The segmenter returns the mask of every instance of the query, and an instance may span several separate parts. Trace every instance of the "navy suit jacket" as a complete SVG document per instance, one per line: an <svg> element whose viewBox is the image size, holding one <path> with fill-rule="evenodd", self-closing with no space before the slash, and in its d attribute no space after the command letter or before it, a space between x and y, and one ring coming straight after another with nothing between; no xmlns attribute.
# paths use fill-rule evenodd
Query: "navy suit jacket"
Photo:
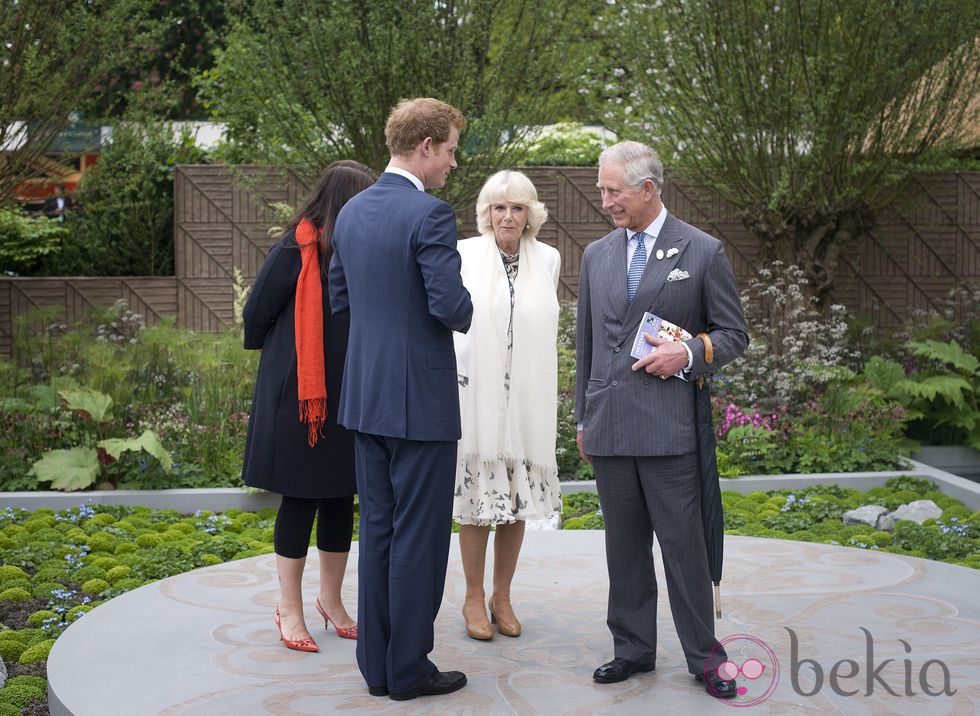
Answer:
<svg viewBox="0 0 980 716"><path fill-rule="evenodd" d="M353 197L340 212L332 236L333 255L329 271L329 296L333 314L350 316L350 335L339 409L339 422L347 428L369 434L423 441L455 441L461 437L453 331L467 332L472 314L471 297L461 281L455 215L451 205L417 189L407 178L384 172L374 185Z"/></svg>

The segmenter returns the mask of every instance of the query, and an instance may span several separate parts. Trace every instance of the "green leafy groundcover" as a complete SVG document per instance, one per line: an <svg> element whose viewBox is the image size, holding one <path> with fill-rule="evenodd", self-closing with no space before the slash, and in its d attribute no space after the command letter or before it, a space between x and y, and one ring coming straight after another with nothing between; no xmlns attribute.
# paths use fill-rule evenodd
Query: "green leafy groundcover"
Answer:
<svg viewBox="0 0 980 716"><path fill-rule="evenodd" d="M943 494L931 481L913 477L899 477L864 493L835 485L818 485L795 490L785 489L753 492L745 495L729 490L722 492L726 534L786 539L854 547L919 557L980 569L980 512L972 512L959 501ZM870 503L893 510L901 505L923 499L932 500L944 511L938 520L928 520L922 525L907 521L898 522L892 532L876 531L868 525L844 525L841 518L845 512ZM604 524L597 495L581 492L564 496L564 529L604 529Z"/></svg>
<svg viewBox="0 0 980 716"><path fill-rule="evenodd" d="M272 552L275 509L250 512L232 510L219 514L203 511L187 516L171 510L101 505L59 511L40 509L33 512L12 508L0 509L0 654L12 677L0 691L0 716L8 713L47 714L45 664L52 645L67 626L104 601L150 582L197 568ZM723 491L727 533L801 540L892 552L980 568L980 513L972 513L961 503L940 493L932 482L902 476L864 494L834 485L743 494ZM941 519L921 525L901 521L892 532L877 532L866 526L843 526L840 516L847 510L872 502L892 509L918 499L931 499L944 510ZM581 492L564 496L564 529L602 529L604 524L596 494Z"/></svg>

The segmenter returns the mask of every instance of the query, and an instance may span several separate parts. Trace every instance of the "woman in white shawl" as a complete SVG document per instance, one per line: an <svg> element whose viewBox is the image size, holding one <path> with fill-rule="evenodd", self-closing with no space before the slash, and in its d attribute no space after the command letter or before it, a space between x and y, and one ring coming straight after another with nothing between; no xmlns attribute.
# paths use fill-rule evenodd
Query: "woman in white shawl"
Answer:
<svg viewBox="0 0 980 716"><path fill-rule="evenodd" d="M469 332L455 335L463 439L459 443L453 518L461 524L459 536L467 593L462 610L469 637L485 640L493 637L492 621L502 635L519 636L522 628L512 609L510 589L524 535L525 520L547 518L562 510L556 458L558 284L560 253L535 239L548 214L531 181L519 171L501 171L488 178L477 200L477 224L481 235L459 242L463 280L472 297L474 312ZM495 526L493 588L489 601L485 599L484 572L490 526Z"/></svg>

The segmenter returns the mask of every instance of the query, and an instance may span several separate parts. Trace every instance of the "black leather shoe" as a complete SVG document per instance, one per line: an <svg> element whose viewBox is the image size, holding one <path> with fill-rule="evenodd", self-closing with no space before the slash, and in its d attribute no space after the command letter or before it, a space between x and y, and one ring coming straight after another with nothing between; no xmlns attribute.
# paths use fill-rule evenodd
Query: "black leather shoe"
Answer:
<svg viewBox="0 0 980 716"><path fill-rule="evenodd" d="M382 697L390 695L387 687L381 686L371 686L368 690L370 695L376 697Z"/></svg>
<svg viewBox="0 0 980 716"><path fill-rule="evenodd" d="M457 671L450 671L444 672L436 671L430 678L412 690L401 692L393 692L388 695L391 700L400 701L410 700L420 696L442 695L454 692L466 685L467 679L464 673Z"/></svg>
<svg viewBox="0 0 980 716"><path fill-rule="evenodd" d="M655 669L654 665L650 664L644 664L617 657L611 661L598 667L593 674L594 681L601 683L614 683L623 681L629 678L633 674L641 672L649 672Z"/></svg>
<svg viewBox="0 0 980 716"><path fill-rule="evenodd" d="M728 699L733 698L737 695L737 685L735 680L725 680L716 675L711 675L707 681L702 674L694 674L695 680L705 684L705 689L708 694L718 698Z"/></svg>

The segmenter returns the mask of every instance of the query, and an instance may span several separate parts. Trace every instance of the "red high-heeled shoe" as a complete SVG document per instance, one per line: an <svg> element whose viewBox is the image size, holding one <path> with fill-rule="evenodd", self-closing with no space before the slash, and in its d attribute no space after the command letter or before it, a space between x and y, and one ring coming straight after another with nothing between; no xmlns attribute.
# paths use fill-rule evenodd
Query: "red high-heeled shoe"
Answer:
<svg viewBox="0 0 980 716"><path fill-rule="evenodd" d="M357 639L358 633L356 624L352 627L340 627L328 616L317 597L316 602L316 608L325 621L325 629L327 629L332 620L336 632L339 637L347 639Z"/></svg>
<svg viewBox="0 0 980 716"><path fill-rule="evenodd" d="M281 640L287 648L304 652L318 652L319 648L315 641L311 638L299 640L294 640L286 639L282 631L281 622L278 607L275 612L274 621L280 633Z"/></svg>

